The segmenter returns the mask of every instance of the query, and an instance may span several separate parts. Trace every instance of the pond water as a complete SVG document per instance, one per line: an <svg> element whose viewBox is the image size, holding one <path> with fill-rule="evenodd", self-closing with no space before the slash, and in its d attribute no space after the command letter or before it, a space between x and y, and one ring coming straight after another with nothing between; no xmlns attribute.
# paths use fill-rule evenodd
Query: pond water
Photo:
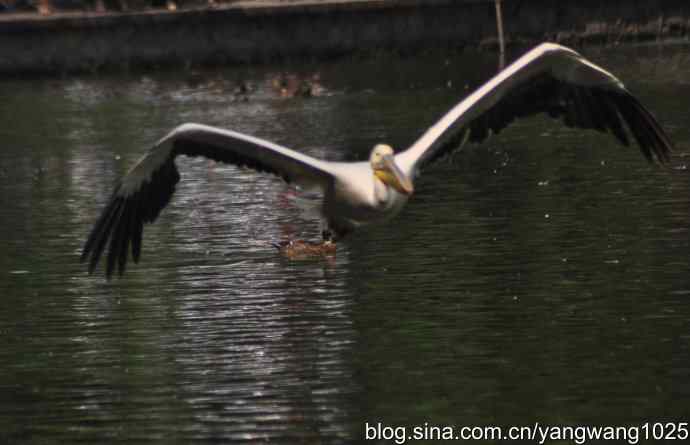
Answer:
<svg viewBox="0 0 690 445"><path fill-rule="evenodd" d="M648 165L637 150L619 147L611 136L571 130L541 117L521 121L481 146L473 146L423 172L409 206L390 223L358 232L342 243L335 258L294 261L280 257L270 243L285 239L318 237L318 223L291 200L291 190L278 179L199 159L177 159L183 177L171 204L145 232L142 260L119 279L106 281L101 270L90 276L79 262L80 247L116 182L152 143L181 122L200 122L257 135L327 159L364 159L377 141L403 148L460 98L497 70L495 54L374 58L318 65L223 69L46 80L3 80L0 88L0 443L273 443L346 444L363 442L365 422L395 426L434 425L636 425L646 421L688 420L690 413L690 181L684 162L690 151L690 49L684 46L588 49L584 53L617 73L660 120L677 146L670 169ZM318 73L323 90L319 97L280 97L271 84L283 70L305 78Z"/></svg>

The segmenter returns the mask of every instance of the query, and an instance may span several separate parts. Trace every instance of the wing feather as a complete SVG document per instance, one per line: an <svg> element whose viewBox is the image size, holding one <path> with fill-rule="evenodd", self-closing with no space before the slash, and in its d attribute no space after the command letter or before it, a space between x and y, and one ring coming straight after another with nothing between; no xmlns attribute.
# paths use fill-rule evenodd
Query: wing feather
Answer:
<svg viewBox="0 0 690 445"><path fill-rule="evenodd" d="M136 262L140 260L144 224L154 222L171 199L180 178L174 159L179 155L199 156L276 175L289 182L327 187L332 179L330 163L318 160L270 142L239 133L197 124L184 124L159 141L120 181L94 226L85 244L81 257L82 262L88 261L89 274L94 271L107 247L105 272L108 279L115 271L123 275L131 250L131 257Z"/></svg>
<svg viewBox="0 0 690 445"><path fill-rule="evenodd" d="M454 107L426 132L407 150L397 155L398 164L409 174L413 174L416 169L446 156L456 150L465 130L470 132L469 140L478 143L500 132L517 119L543 113L553 118L562 120L566 126L612 133L624 146L630 145L626 125L642 153L649 161L666 162L669 158L672 145L668 137L652 114L631 94L616 77L585 59L573 50L555 44L545 43L531 50Z"/></svg>

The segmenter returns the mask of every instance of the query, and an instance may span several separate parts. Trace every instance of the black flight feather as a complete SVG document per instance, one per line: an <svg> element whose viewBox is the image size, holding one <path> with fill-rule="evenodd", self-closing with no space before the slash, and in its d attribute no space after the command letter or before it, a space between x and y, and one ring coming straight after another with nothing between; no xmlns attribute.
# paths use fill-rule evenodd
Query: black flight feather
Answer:
<svg viewBox="0 0 690 445"><path fill-rule="evenodd" d="M633 96L626 89L601 86L588 87L570 84L556 78L547 71L537 75L524 85L515 88L499 100L487 111L478 116L461 128L448 127L449 134L441 136L439 147L429 151L422 161L422 166L430 164L454 151L462 139L451 133L463 134L465 128L469 128L471 142L479 143L487 139L490 135L499 133L516 119L543 113L552 118L561 120L566 126L612 133L623 146L629 146L628 130L632 135L643 155L651 162L663 163L668 161L672 147L671 142L653 115Z"/></svg>

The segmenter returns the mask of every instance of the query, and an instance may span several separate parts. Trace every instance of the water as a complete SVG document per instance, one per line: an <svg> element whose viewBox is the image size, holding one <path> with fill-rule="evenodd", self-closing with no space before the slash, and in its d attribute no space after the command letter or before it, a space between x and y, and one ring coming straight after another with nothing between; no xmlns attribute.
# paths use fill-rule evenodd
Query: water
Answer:
<svg viewBox="0 0 690 445"><path fill-rule="evenodd" d="M178 159L183 179L173 200L155 225L146 227L141 264L130 266L124 278L107 282L100 272L90 277L77 260L85 237L116 181L150 145L176 125L188 120L226 127L267 138L327 159L363 159L379 140L403 148L459 98L496 69L494 55L392 57L288 68L305 77L319 71L325 94L312 98L280 98L270 82L284 67L244 68L196 72L4 82L0 83L0 296L0 443L270 443L349 444L363 441L364 422L392 425L533 425L633 425L646 421L687 420L690 413L690 298L688 173L683 169L689 149L690 50L682 46L588 51L588 55L618 73L660 119L677 146L671 169L648 166L636 150L619 148L611 137L574 131L540 118L519 122L499 137L423 172L409 206L391 223L359 232L342 244L334 260L292 261L279 257L270 243L281 239L317 237L319 225L289 200L289 188L276 179L198 159ZM241 81L250 85L249 101L235 92Z"/></svg>

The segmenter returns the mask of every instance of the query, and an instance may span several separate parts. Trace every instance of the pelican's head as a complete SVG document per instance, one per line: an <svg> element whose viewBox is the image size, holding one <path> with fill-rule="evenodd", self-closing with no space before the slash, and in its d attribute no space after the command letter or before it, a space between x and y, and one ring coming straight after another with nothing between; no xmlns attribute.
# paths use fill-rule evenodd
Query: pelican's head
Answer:
<svg viewBox="0 0 690 445"><path fill-rule="evenodd" d="M372 151L370 157L370 163L376 177L385 184L392 187L399 192L408 195L412 194L414 190L413 184L409 177L402 172L395 162L394 152L391 146L384 144L377 144Z"/></svg>

